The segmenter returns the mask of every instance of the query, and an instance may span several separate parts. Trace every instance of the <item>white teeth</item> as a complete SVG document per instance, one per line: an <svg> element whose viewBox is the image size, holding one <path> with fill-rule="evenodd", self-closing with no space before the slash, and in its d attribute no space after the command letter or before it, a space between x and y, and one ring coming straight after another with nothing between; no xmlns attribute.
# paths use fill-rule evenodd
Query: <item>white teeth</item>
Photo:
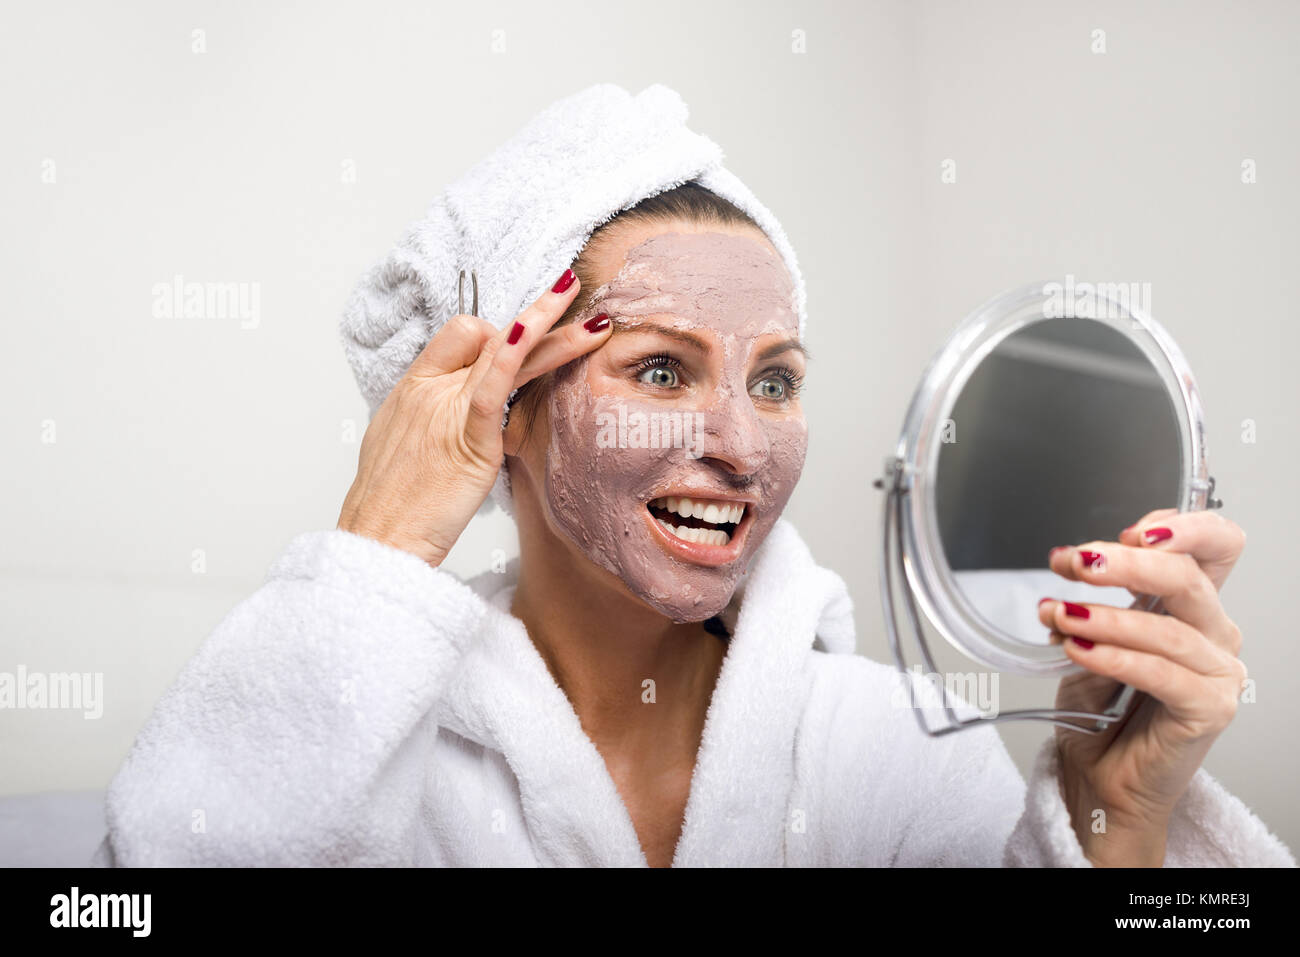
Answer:
<svg viewBox="0 0 1300 957"><path fill-rule="evenodd" d="M720 529L707 529L684 526L674 526L661 519L656 519L666 530L682 540L695 543L719 546L726 545L731 537L724 531Z"/></svg>
<svg viewBox="0 0 1300 957"><path fill-rule="evenodd" d="M745 503L707 502L684 497L668 496L655 499L650 502L651 506L686 518L693 517L713 525L730 524L739 524L744 517ZM721 537L718 541L709 543L724 544L730 537L720 529L693 529L687 526L674 526L661 519L657 519L667 528L686 540L704 542ZM692 532L708 533L704 538L691 537Z"/></svg>

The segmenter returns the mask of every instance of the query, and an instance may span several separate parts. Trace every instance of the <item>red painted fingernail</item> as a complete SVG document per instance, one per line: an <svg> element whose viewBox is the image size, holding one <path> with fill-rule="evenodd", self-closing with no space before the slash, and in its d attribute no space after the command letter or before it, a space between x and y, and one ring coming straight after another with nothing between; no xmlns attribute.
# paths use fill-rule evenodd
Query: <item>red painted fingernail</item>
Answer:
<svg viewBox="0 0 1300 957"><path fill-rule="evenodd" d="M1038 604L1040 608L1043 603L1054 600L1052 598L1044 597L1039 600Z"/></svg>
<svg viewBox="0 0 1300 957"><path fill-rule="evenodd" d="M597 316L590 319L582 325L590 333L597 333L609 326L610 322L606 313L602 313Z"/></svg>
<svg viewBox="0 0 1300 957"><path fill-rule="evenodd" d="M1090 610L1085 606L1067 601L1063 603L1067 616L1083 619L1088 619L1090 616Z"/></svg>
<svg viewBox="0 0 1300 957"><path fill-rule="evenodd" d="M512 345L518 342L524 332L524 328L521 323L516 322L510 332L507 341L507 343Z"/></svg>
<svg viewBox="0 0 1300 957"><path fill-rule="evenodd" d="M572 269L566 269L551 289L552 293L562 293L570 287L575 279L575 275Z"/></svg>
<svg viewBox="0 0 1300 957"><path fill-rule="evenodd" d="M1071 640L1079 646L1085 649L1090 649L1094 647L1094 642L1090 640L1073 636L1071 636Z"/></svg>
<svg viewBox="0 0 1300 957"><path fill-rule="evenodd" d="M1080 550L1079 553L1084 567L1091 568L1099 571L1105 568L1105 559L1103 554L1087 550Z"/></svg>
<svg viewBox="0 0 1300 957"><path fill-rule="evenodd" d="M1172 537L1172 530L1166 527L1155 527L1147 530L1144 534L1145 541L1149 544L1153 544L1173 538Z"/></svg>

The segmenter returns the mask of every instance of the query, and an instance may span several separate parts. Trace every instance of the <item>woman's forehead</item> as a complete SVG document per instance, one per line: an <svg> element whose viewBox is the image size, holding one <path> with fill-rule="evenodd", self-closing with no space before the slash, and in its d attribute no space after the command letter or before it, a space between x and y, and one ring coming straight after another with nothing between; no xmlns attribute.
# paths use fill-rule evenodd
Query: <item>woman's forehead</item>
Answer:
<svg viewBox="0 0 1300 957"><path fill-rule="evenodd" d="M594 291L590 308L605 311L625 328L641 324L636 320L653 318L655 325L667 324L678 328L705 327L721 335L742 335L748 339L769 333L791 335L798 327L793 283L782 259L766 238L751 231L668 231L662 230L625 237L626 252L618 272Z"/></svg>

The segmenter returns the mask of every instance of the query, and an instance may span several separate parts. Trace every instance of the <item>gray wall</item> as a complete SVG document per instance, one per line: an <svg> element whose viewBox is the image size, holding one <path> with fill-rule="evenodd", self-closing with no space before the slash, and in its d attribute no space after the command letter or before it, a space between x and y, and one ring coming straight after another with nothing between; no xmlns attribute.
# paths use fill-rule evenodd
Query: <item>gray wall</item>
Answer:
<svg viewBox="0 0 1300 957"><path fill-rule="evenodd" d="M1205 395L1213 470L1251 545L1223 596L1246 636L1244 655L1260 689L1210 755L1207 766L1293 845L1300 848L1300 781L1292 749L1275 750L1300 717L1289 588L1296 541L1295 295L1300 139L1294 43L1300 11L1291 3L831 3L745 3L569 4L391 4L45 3L12 9L0 34L0 85L6 148L0 151L0 251L9 306L0 429L7 453L0 474L0 669L103 671L107 704L98 722L61 712L0 713L0 792L104 786L173 674L297 532L332 526L353 474L365 413L336 340L336 316L353 281L446 184L551 100L603 79L637 90L657 80L678 88L692 108L692 124L724 145L731 167L781 216L802 259L809 288L811 365L806 401L814 432L806 475L789 512L821 561L847 578L858 607L861 652L885 659L875 584L879 500L869 484L890 449L918 374L956 321L997 291L1040 277L1151 282L1154 314L1181 342ZM259 284L259 321L158 319L152 313L155 284L186 280ZM501 517L475 525L454 551L450 567L468 574L514 543L512 527ZM1045 731L1027 726L1004 733L1021 768ZM1050 697L1049 687L1006 683L1003 707ZM1258 182L1241 183L1245 159L1257 164ZM1095 29L1105 30L1106 53L1091 53ZM206 53L193 53L193 30L205 30ZM793 30L805 31L806 53L792 52ZM941 182L944 161L955 163L956 182Z"/></svg>

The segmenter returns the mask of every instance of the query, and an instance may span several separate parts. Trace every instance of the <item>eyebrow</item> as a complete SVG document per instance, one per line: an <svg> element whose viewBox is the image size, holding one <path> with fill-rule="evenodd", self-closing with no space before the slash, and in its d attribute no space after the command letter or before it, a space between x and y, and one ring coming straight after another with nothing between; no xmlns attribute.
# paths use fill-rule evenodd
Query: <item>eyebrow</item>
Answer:
<svg viewBox="0 0 1300 957"><path fill-rule="evenodd" d="M796 339L787 339L764 348L756 355L755 359L761 361L789 351L796 351L803 355L805 359L811 358L808 349Z"/></svg>
<svg viewBox="0 0 1300 957"><path fill-rule="evenodd" d="M614 319L613 323L616 329L631 332L652 332L687 344L701 352L707 352L709 347L701 338L694 334L674 327L652 322L640 322L630 326L625 319ZM762 361L789 351L797 351L807 359L811 357L805 346L796 339L786 339L763 348L755 357L755 361Z"/></svg>
<svg viewBox="0 0 1300 957"><path fill-rule="evenodd" d="M629 325L626 319L614 319L613 324L617 330L629 332L651 332L686 343L701 352L708 352L708 346L704 340L692 333L674 327L651 322L639 322L634 325Z"/></svg>

